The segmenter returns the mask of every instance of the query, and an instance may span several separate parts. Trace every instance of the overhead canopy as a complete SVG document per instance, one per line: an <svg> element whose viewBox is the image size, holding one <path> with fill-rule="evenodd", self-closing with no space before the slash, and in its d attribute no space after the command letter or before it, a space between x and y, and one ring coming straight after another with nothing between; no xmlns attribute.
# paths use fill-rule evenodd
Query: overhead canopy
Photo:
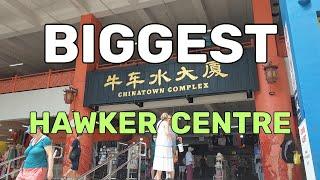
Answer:
<svg viewBox="0 0 320 180"><path fill-rule="evenodd" d="M44 42L43 25L49 23L63 23L72 24L77 28L80 21L80 15L88 13L93 13L96 17L101 19L102 25L114 23L121 23L130 26L136 33L145 25L151 23L160 23L166 25L174 32L176 32L176 24L197 23L207 24L209 29L218 24L223 23L231 23L241 27L247 23L252 23L252 15L251 0L245 0L241 1L237 0L142 0L92 0L88 1L76 0L64 1L66 0L18 0L4 0L0 2L0 78L9 77L17 74L22 75L46 71L49 69L58 69L74 67L74 63L62 64L45 64L43 56L44 52ZM8 67L10 65L23 63L23 66ZM132 58L138 58L137 54ZM176 39L176 33L173 38ZM118 37L115 37L114 43Z"/></svg>

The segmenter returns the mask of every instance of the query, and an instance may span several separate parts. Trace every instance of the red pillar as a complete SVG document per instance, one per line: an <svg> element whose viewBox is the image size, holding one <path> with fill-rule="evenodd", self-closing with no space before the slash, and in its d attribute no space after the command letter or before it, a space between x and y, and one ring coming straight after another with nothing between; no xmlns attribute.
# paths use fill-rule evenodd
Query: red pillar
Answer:
<svg viewBox="0 0 320 180"><path fill-rule="evenodd" d="M80 30L78 30L78 37L77 41L79 52L76 62L74 78L72 85L74 88L78 89L78 93L73 102L70 106L69 120L73 119L71 112L76 111L80 112L81 116L89 116L91 109L83 106L84 102L84 96L86 79L86 75L88 71L94 70L97 65L99 61L99 50L98 41L99 33L101 29L101 24L98 19L97 19L91 14L81 16L80 24ZM82 24L91 24L95 25L95 57L95 63L87 64L82 63L82 52L83 48L82 43ZM78 174L82 174L87 171L91 169L93 151L92 153L93 141L92 135L88 134L83 134L80 139L81 147L81 153L79 169ZM72 135L67 135L65 145L65 157L63 171L65 172L71 167L70 162L68 158L69 154L68 153L72 142L76 136L75 134L70 134Z"/></svg>
<svg viewBox="0 0 320 180"><path fill-rule="evenodd" d="M272 63L278 66L278 73L279 77L277 82L271 85L267 83L265 76L264 65L261 64L257 65L260 90L255 93L255 103L257 111L263 111L268 112L272 114L277 111L290 111L292 116L292 110L290 94L289 85L285 63L283 57L278 56L277 49L276 40L275 36L269 36L267 46L268 60L274 62ZM281 148L280 146L283 140L284 135L279 135L259 133L261 134L259 136L261 144L262 162L264 175L264 179L269 180L283 180L288 179L287 172L287 167L286 163L282 160L281 155ZM252 0L253 13L254 19L254 24L273 24L270 0ZM294 119L293 116L290 120L291 122L291 129L294 137L296 137L297 129L294 125ZM298 175L294 172L293 176L295 180L296 179L301 179ZM274 96L269 94L270 89L275 92Z"/></svg>

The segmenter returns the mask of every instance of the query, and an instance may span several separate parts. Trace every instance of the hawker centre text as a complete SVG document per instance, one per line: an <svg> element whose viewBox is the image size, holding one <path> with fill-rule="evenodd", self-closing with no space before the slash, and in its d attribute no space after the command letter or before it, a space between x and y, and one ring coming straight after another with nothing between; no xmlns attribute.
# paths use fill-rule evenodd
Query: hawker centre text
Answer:
<svg viewBox="0 0 320 180"><path fill-rule="evenodd" d="M50 112L44 112L41 117L37 117L37 112L30 112L30 127L31 133L35 133L38 126L42 126L43 133L57 133L62 130L68 134L75 133L92 133L96 132L100 133L123 134L133 134L156 133L156 125L159 118L152 112L131 112L91 112L89 116L83 116L78 112L73 112L69 115L65 112L58 112L54 121L55 122L50 122ZM241 135L250 131L254 134L258 134L262 132L266 134L286 134L290 133L290 112L274 112L272 115L266 112L225 112L221 114L217 112L193 112L191 115L186 112L175 112L172 116L171 129L177 134L185 134L189 133L200 134L217 134L220 132L227 134L234 132L234 126L237 130ZM247 123L249 120L253 123L249 129ZM234 121L237 121L237 126L234 125ZM70 116L74 117L69 120ZM50 128L50 124L54 125ZM182 121L189 121L190 123ZM231 127L231 120L233 124Z"/></svg>
<svg viewBox="0 0 320 180"><path fill-rule="evenodd" d="M94 24L86 24L81 26L81 32L77 32L76 28L71 25L63 24L46 24L44 29L45 37L45 63L66 63L74 61L79 55L78 47L75 41L82 39L82 49L82 61L85 63L94 63L95 59L95 49L99 48L100 54L105 61L116 64L125 62L131 59L136 49L141 59L147 62L156 64L164 62L172 57L173 49L173 43L172 39L174 33L167 26L160 24L149 24L141 28L139 32L135 35L133 30L129 27L123 24L112 24L105 26L97 35ZM216 26L212 29L207 29L207 25L203 24L179 24L177 27L177 37L176 41L177 51L176 55L178 63L206 63L210 57L220 63L233 63L241 59L244 50L242 44L231 38L244 36L237 26L230 24L221 24ZM255 35L255 45L256 57L255 62L260 63L267 63L267 36L277 34L277 25L273 24L249 24L244 26L244 35ZM204 38L189 38L195 34L208 37L206 39L210 39L214 45L222 48L218 50L211 50L209 54L203 53L190 53L190 49L195 50L205 48L206 42ZM122 38L115 41L115 46L112 46L112 38L114 34L120 34ZM158 52L150 52L150 46L154 44ZM158 35L156 40L152 43L150 37L155 34ZM57 48L63 48L66 53L58 53ZM115 48L121 51L119 53L114 53ZM63 38L57 36L60 34L64 34ZM78 33L82 34L82 38L78 37ZM97 37L99 42L95 42L95 37ZM96 43L100 47L95 47Z"/></svg>

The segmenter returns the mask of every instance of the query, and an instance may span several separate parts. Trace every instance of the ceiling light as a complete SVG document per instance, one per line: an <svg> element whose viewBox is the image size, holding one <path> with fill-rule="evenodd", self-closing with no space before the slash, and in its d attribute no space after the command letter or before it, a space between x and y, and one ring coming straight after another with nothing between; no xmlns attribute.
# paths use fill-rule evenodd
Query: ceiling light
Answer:
<svg viewBox="0 0 320 180"><path fill-rule="evenodd" d="M24 64L22 63L18 63L9 65L11 67L22 66Z"/></svg>
<svg viewBox="0 0 320 180"><path fill-rule="evenodd" d="M139 108L143 107L144 103L142 102L135 102L135 103Z"/></svg>
<svg viewBox="0 0 320 180"><path fill-rule="evenodd" d="M193 103L194 101L193 102L193 97L192 97L188 95L187 94L186 98L188 102L189 103Z"/></svg>
<svg viewBox="0 0 320 180"><path fill-rule="evenodd" d="M240 138L243 138L245 136L241 135L240 134Z"/></svg>
<svg viewBox="0 0 320 180"><path fill-rule="evenodd" d="M9 129L9 132L12 132L13 130L14 129Z"/></svg>
<svg viewBox="0 0 320 180"><path fill-rule="evenodd" d="M30 127L27 125L22 125L22 127L26 128Z"/></svg>
<svg viewBox="0 0 320 180"><path fill-rule="evenodd" d="M13 138L7 138L8 141L13 141Z"/></svg>

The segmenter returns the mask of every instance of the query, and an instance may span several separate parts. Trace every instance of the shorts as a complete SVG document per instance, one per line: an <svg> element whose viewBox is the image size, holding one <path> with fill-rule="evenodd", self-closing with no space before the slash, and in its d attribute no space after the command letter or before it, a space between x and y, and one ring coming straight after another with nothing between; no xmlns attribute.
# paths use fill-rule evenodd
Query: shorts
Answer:
<svg viewBox="0 0 320 180"><path fill-rule="evenodd" d="M179 172L180 172L184 173L186 169L186 166L179 166Z"/></svg>
<svg viewBox="0 0 320 180"><path fill-rule="evenodd" d="M18 175L16 179L17 180L31 180L29 179L36 180L43 180L47 178L47 168L23 168Z"/></svg>

